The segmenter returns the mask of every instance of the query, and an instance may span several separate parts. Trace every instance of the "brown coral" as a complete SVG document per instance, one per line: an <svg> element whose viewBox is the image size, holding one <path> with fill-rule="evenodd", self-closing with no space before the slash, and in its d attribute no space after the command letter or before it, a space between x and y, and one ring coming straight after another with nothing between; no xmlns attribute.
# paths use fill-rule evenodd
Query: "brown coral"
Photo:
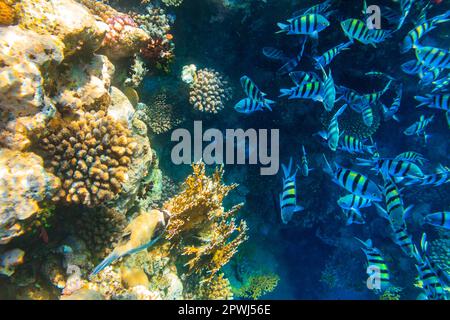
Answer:
<svg viewBox="0 0 450 320"><path fill-rule="evenodd" d="M53 119L49 124L48 131L41 140L40 144L46 155L46 166L62 180L62 189L59 195L63 201L69 204L74 203L92 207L100 205L106 201L112 200L122 189L122 185L127 179L127 173L136 144L131 136L130 130L123 124L106 115L103 111L82 114L78 120L69 121L60 119Z"/></svg>
<svg viewBox="0 0 450 320"><path fill-rule="evenodd" d="M205 281L211 280L214 276L232 257L237 251L238 246L247 239L247 227L245 221L241 221L237 226L235 216L241 205L237 205L226 212L221 203L230 190L234 189L236 185L225 185L221 183L223 172L222 168L216 170L210 178L205 173L205 165L201 163L193 164L193 173L185 180L182 192L164 204L164 208L171 212L172 217L166 232L166 238L174 244L178 244L180 237L184 240L181 249L183 255L188 256L187 264L189 273L201 274L205 271L208 276Z"/></svg>
<svg viewBox="0 0 450 320"><path fill-rule="evenodd" d="M16 19L16 16L14 8L8 3L4 0L0 0L0 25L13 25Z"/></svg>
<svg viewBox="0 0 450 320"><path fill-rule="evenodd" d="M198 299L215 300L229 300L233 299L233 295L231 285L229 279L225 278L223 273L215 276L210 282L206 283L201 283L198 290Z"/></svg>

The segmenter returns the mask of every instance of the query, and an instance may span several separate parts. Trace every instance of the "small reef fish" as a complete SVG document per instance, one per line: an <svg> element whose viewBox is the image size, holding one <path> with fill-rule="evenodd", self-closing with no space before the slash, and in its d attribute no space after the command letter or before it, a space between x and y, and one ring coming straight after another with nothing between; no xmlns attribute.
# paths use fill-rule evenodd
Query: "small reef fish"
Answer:
<svg viewBox="0 0 450 320"><path fill-rule="evenodd" d="M330 64L335 57L340 53L345 50L349 50L349 48L353 43L353 41L348 41L348 42L340 44L328 50L320 56L312 57L315 61L315 68L318 69L325 67Z"/></svg>
<svg viewBox="0 0 450 320"><path fill-rule="evenodd" d="M283 183L283 190L280 194L280 200L281 218L283 223L286 224L291 220L294 214L304 210L302 206L297 205L297 198L296 181L297 168L291 175L293 161L291 157L288 167L282 164L283 174L284 172Z"/></svg>
<svg viewBox="0 0 450 320"><path fill-rule="evenodd" d="M353 194L349 194L339 198L337 202L340 207L347 210L355 209L358 210L362 208L370 207L372 205L372 201L366 198L361 197Z"/></svg>
<svg viewBox="0 0 450 320"><path fill-rule="evenodd" d="M306 43L306 38L305 36L301 45L301 49L298 55L293 58L288 60L284 65L277 70L277 74L280 75L288 74L296 68L301 60L303 55Z"/></svg>
<svg viewBox="0 0 450 320"><path fill-rule="evenodd" d="M402 96L403 92L402 87L401 85L397 90L397 94L392 103L389 109L384 104L380 104L382 105L383 115L383 117L385 121L392 119L398 122L400 121L397 115L396 115L399 109L400 109Z"/></svg>
<svg viewBox="0 0 450 320"><path fill-rule="evenodd" d="M287 20L288 24L282 23L276 23L280 29L277 33L287 32L288 35L300 35L298 34L307 35L311 35L316 37L318 33L328 27L330 23L323 15L317 14L308 14L300 16Z"/></svg>
<svg viewBox="0 0 450 320"><path fill-rule="evenodd" d="M403 133L408 136L416 135L419 136L423 135L426 143L427 141L429 136L425 131L428 125L433 121L434 117L434 115L430 116L432 117L427 118L426 119L424 115L421 115L418 121L413 124L406 129L405 129Z"/></svg>
<svg viewBox="0 0 450 320"><path fill-rule="evenodd" d="M265 98L266 94L261 91L260 90L252 80L247 76L242 76L240 80L241 85L248 98L258 102L261 102L266 105L274 104L275 102L271 100Z"/></svg>
<svg viewBox="0 0 450 320"><path fill-rule="evenodd" d="M296 86L300 86L305 83L310 82L320 82L321 81L319 77L315 72L296 71L294 72L290 72L289 75L292 81L293 81Z"/></svg>
<svg viewBox="0 0 450 320"><path fill-rule="evenodd" d="M263 55L270 59L285 62L289 59L282 50L276 49L278 48L268 47L264 47L262 50Z"/></svg>
<svg viewBox="0 0 450 320"><path fill-rule="evenodd" d="M307 177L308 176L310 171L315 170L311 168L310 169L308 163L307 156L304 145L302 145L302 153L300 170L302 175L305 177Z"/></svg>
<svg viewBox="0 0 450 320"><path fill-rule="evenodd" d="M353 224L365 224L365 221L363 216L360 211L359 211L355 209L351 209L347 210L343 209L342 210L346 217L346 224L347 226Z"/></svg>
<svg viewBox="0 0 450 320"><path fill-rule="evenodd" d="M323 68L324 67L321 67L323 72L322 93L322 102L326 111L329 112L333 109L336 99L336 90L334 81L331 73L331 69L330 68L328 76Z"/></svg>
<svg viewBox="0 0 450 320"><path fill-rule="evenodd" d="M124 232L118 244L114 249L99 265L95 267L89 277L95 276L106 267L121 257L135 253L148 248L158 241L165 231L170 219L170 214L166 211L153 210L141 213L130 222L124 230Z"/></svg>
<svg viewBox="0 0 450 320"><path fill-rule="evenodd" d="M424 175L421 169L414 163L410 161L395 159L382 158L372 159L367 159L357 158L357 164L361 166L371 166L371 169L381 174L385 177L387 176L397 178L423 178Z"/></svg>
<svg viewBox="0 0 450 320"><path fill-rule="evenodd" d="M366 257L367 261L367 266L375 268L374 273L378 271L378 278L380 282L380 287L379 289L383 291L390 286L390 276L389 271L380 250L374 247L370 238L366 241L361 240L355 237L355 239L359 241L363 246L361 249L364 253ZM369 274L369 276L373 276L373 274Z"/></svg>
<svg viewBox="0 0 450 320"><path fill-rule="evenodd" d="M362 111L362 115L363 121L366 126L371 127L373 123L374 117L372 108L370 105L366 105L363 109Z"/></svg>
<svg viewBox="0 0 450 320"><path fill-rule="evenodd" d="M429 68L442 68L446 69L450 68L450 51L443 49L428 46L424 47L418 45L415 51L417 60L423 65Z"/></svg>
<svg viewBox="0 0 450 320"><path fill-rule="evenodd" d="M353 136L348 135L344 135L340 140L339 142L339 146L341 150L346 151L352 154L357 153L366 153L373 154L374 152L374 146L370 146L364 145L363 141L360 140L360 139Z"/></svg>
<svg viewBox="0 0 450 320"><path fill-rule="evenodd" d="M419 61L415 60L409 60L401 65L401 67L402 71L410 75L414 75L419 73L422 69L422 65Z"/></svg>
<svg viewBox="0 0 450 320"><path fill-rule="evenodd" d="M395 30L400 30L404 23L406 19L410 12L414 2L414 0L400 0L401 13L402 13L399 19L397 29Z"/></svg>
<svg viewBox="0 0 450 320"><path fill-rule="evenodd" d="M371 35L370 40L371 38L371 44L376 44L380 43L384 41L392 36L392 31L380 29L375 29L371 30Z"/></svg>
<svg viewBox="0 0 450 320"><path fill-rule="evenodd" d="M367 27L367 24L362 21L358 19L348 19L341 22L341 27L345 34L351 41L356 40L364 44L371 44L375 46L372 38L372 34L371 30Z"/></svg>
<svg viewBox="0 0 450 320"><path fill-rule="evenodd" d="M392 230L394 234L394 241L400 248L408 257L413 257L414 255L414 249L415 247L412 241L411 237L408 233L405 222L399 226L396 226L391 223L390 225Z"/></svg>
<svg viewBox="0 0 450 320"><path fill-rule="evenodd" d="M326 138L329 147L332 151L336 151L338 147L339 144L340 134L338 118L345 110L347 106L347 104L345 104L334 114L332 118L328 127L327 134L327 140Z"/></svg>
<svg viewBox="0 0 450 320"><path fill-rule="evenodd" d="M450 169L446 168L441 165L438 168L436 173L432 174L428 174L424 176L424 177L420 179L419 178L411 179L404 184L408 186L412 185L425 186L429 185L438 186L450 182Z"/></svg>
<svg viewBox="0 0 450 320"><path fill-rule="evenodd" d="M427 160L422 154L412 151L407 151L398 155L393 159L398 160L403 160L412 162L417 163L421 165Z"/></svg>
<svg viewBox="0 0 450 320"><path fill-rule="evenodd" d="M433 266L429 260L426 254L428 244L426 240L426 234L423 234L421 241L421 245L422 253L415 247L414 253L414 257L416 261L416 268L419 274L419 278L422 282L422 287L425 292L427 299L432 300L446 300L446 293L442 282Z"/></svg>
<svg viewBox="0 0 450 320"><path fill-rule="evenodd" d="M279 97L288 96L288 99L311 99L317 101L322 100L322 82L305 82L300 85L289 89L280 89L280 93Z"/></svg>
<svg viewBox="0 0 450 320"><path fill-rule="evenodd" d="M442 69L436 68L431 68L431 69L424 66L422 66L422 67L418 75L419 75L420 80L419 84L422 86L426 86L430 85L434 81L439 78Z"/></svg>
<svg viewBox="0 0 450 320"><path fill-rule="evenodd" d="M234 108L237 112L246 114L250 114L257 111L264 111L264 109L268 109L266 110L272 111L271 107L267 104L265 104L262 102L256 101L249 98L245 98L241 100L234 106Z"/></svg>
<svg viewBox="0 0 450 320"><path fill-rule="evenodd" d="M307 14L319 14L324 13L332 6L332 2L335 0L327 0L323 2L308 8L299 10L293 13L292 17L296 17Z"/></svg>
<svg viewBox="0 0 450 320"><path fill-rule="evenodd" d="M432 91L432 92L441 91L446 91L448 87L450 84L450 73L445 76L439 79L432 82L432 84L434 87Z"/></svg>
<svg viewBox="0 0 450 320"><path fill-rule="evenodd" d="M426 106L430 108L440 109L442 110L449 111L450 109L450 94L446 93L448 94L427 94L425 97L421 96L416 96L414 97L417 101L422 102L416 107L418 108L422 106Z"/></svg>
<svg viewBox="0 0 450 320"><path fill-rule="evenodd" d="M358 172L345 168L341 167L334 162L335 169L333 171L324 154L325 165L324 171L332 177L332 181L338 185L342 187L348 191L353 194L372 201L382 201L383 197L381 191L377 185L366 176Z"/></svg>
<svg viewBox="0 0 450 320"><path fill-rule="evenodd" d="M443 212L438 212L429 214L424 217L424 223L450 230L450 212L446 211L441 211Z"/></svg>

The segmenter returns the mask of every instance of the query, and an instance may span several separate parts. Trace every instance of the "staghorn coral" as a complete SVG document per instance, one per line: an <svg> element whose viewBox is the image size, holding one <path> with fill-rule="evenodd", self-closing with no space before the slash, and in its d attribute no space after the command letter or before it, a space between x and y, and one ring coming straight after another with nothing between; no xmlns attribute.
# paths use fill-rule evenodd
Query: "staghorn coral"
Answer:
<svg viewBox="0 0 450 320"><path fill-rule="evenodd" d="M11 239L24 233L25 226L24 223L39 212L39 202L53 197L60 187L60 180L52 174L45 171L43 165L43 160L38 155L31 153L23 153L6 149L0 149L0 193L2 196L0 198L0 244L8 243Z"/></svg>
<svg viewBox="0 0 450 320"><path fill-rule="evenodd" d="M10 25L14 24L16 19L16 15L14 7L11 5L10 1L2 0L0 0L0 25Z"/></svg>
<svg viewBox="0 0 450 320"><path fill-rule="evenodd" d="M239 297L246 298L250 298L254 300L258 299L265 294L273 291L277 286L280 279L279 276L273 273L263 274L251 276L246 282L243 286L236 290L235 291L235 295Z"/></svg>
<svg viewBox="0 0 450 320"><path fill-rule="evenodd" d="M168 102L169 99L165 93L160 93L153 97L148 104L139 103L137 107L139 119L143 121L151 131L152 133L157 134L161 134L167 132L171 130L183 121L180 115L180 111L175 106Z"/></svg>
<svg viewBox="0 0 450 320"><path fill-rule="evenodd" d="M223 273L221 273L215 276L214 276L212 280L206 283L205 283L200 280L200 284L197 290L196 297L202 300L206 299L207 300L233 300L233 294L230 282L227 278L225 278Z"/></svg>
<svg viewBox="0 0 450 320"><path fill-rule="evenodd" d="M84 113L78 120L69 121L61 119L54 119L50 123L47 131L40 140L39 144L46 156L46 166L62 180L62 189L59 194L62 201L68 204L82 204L89 207L97 206L116 197L121 190L128 177L127 173L136 144L131 136L130 130L123 124L106 115L104 111Z"/></svg>
<svg viewBox="0 0 450 320"><path fill-rule="evenodd" d="M103 208L100 210L94 210L84 211L78 215L74 224L74 233L78 236L85 242L89 250L94 257L103 258L110 253L121 236L127 224L127 220L124 215L111 208Z"/></svg>
<svg viewBox="0 0 450 320"><path fill-rule="evenodd" d="M208 274L203 281L210 281L214 276L232 257L237 251L238 246L247 239L247 226L243 220L237 225L235 216L242 204L232 207L229 211L225 211L222 205L223 200L230 190L234 189L237 185L222 185L223 168L217 169L210 178L205 174L205 165L202 163L192 164L193 174L187 177L183 185L183 191L165 203L163 207L173 214L166 232L166 239L170 241L173 246L177 245L184 256L187 256L188 274Z"/></svg>
<svg viewBox="0 0 450 320"><path fill-rule="evenodd" d="M232 91L230 87L228 87L228 83L220 73L212 69L205 68L197 71L195 80L190 87L190 96L189 101L192 106L197 110L209 113L217 113L225 107L225 103L231 99L232 95Z"/></svg>
<svg viewBox="0 0 450 320"><path fill-rule="evenodd" d="M372 125L369 127L363 122L362 114L355 112L352 108L347 108L345 112L339 117L339 128L343 133L345 130L345 134L360 138L367 138L375 134L378 129L380 125L381 117L380 108L377 106L372 106L373 114L374 117ZM325 128L327 128L334 114L338 109L337 105L331 112L324 112L321 117L321 121Z"/></svg>

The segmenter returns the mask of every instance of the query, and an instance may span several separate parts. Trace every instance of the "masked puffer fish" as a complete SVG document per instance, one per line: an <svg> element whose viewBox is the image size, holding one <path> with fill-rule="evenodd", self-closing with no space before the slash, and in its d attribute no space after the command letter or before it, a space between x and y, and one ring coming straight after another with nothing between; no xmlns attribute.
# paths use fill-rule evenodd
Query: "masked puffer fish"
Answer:
<svg viewBox="0 0 450 320"><path fill-rule="evenodd" d="M283 174L284 172L283 183L283 190L280 196L280 200L281 218L283 223L286 224L290 221L295 213L305 210L302 206L297 205L297 199L296 180L297 169L291 174L293 161L291 157L288 167L282 164Z"/></svg>
<svg viewBox="0 0 450 320"><path fill-rule="evenodd" d="M152 210L148 212L142 212L130 222L124 230L123 234L118 244L114 249L111 254L106 257L99 265L95 267L90 276L91 277L96 275L106 267L115 261L120 258L140 251L146 249L154 244L164 234L170 219L170 214L166 211Z"/></svg>

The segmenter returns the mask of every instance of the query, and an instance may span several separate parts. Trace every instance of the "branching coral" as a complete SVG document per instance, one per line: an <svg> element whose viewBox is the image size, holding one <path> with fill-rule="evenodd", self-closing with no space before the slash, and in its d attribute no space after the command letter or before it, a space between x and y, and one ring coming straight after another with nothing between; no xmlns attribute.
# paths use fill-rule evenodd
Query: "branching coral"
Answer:
<svg viewBox="0 0 450 320"><path fill-rule="evenodd" d="M53 175L45 171L43 165L43 160L38 156L32 153L23 153L6 149L0 149L0 244L9 242L14 237L21 235L24 231L23 222L39 212L39 202L52 198L60 186L60 180Z"/></svg>
<svg viewBox="0 0 450 320"><path fill-rule="evenodd" d="M148 105L141 103L138 104L137 108L140 120L147 124L152 133L157 134L161 134L167 132L171 130L183 121L180 116L180 112L175 106L168 102L168 99L165 93L160 93L151 99Z"/></svg>
<svg viewBox="0 0 450 320"><path fill-rule="evenodd" d="M250 298L255 300L259 299L263 295L273 291L277 286L280 279L278 275L271 273L267 274L263 274L259 275L251 276L243 286L237 290L235 290L235 295L239 297Z"/></svg>
<svg viewBox="0 0 450 320"><path fill-rule="evenodd" d="M188 256L188 262L184 265L188 266L188 273L208 274L204 281L210 281L214 276L232 257L237 251L238 246L247 239L247 227L245 221L241 221L237 226L235 215L242 205L236 205L228 211L223 210L222 202L224 198L236 185L224 185L221 181L223 173L223 169L216 169L211 178L205 174L205 166L202 162L193 165L193 174L185 179L182 192L164 204L164 208L171 212L172 217L166 232L166 239L171 241L174 245L179 244L183 255Z"/></svg>
<svg viewBox="0 0 450 320"><path fill-rule="evenodd" d="M59 195L65 203L83 204L89 207L97 206L106 201L112 200L122 189L122 185L127 179L127 173L136 144L131 136L131 132L126 126L107 115L102 111L83 114L78 120L69 121L60 119L55 119L49 124L48 131L39 142L46 155L46 166L62 180L62 189Z"/></svg>
<svg viewBox="0 0 450 320"><path fill-rule="evenodd" d="M195 81L191 84L189 101L194 108L200 111L211 113L217 113L225 107L225 103L231 99L232 95L232 91L227 82L221 74L212 69L205 68L197 71Z"/></svg>

